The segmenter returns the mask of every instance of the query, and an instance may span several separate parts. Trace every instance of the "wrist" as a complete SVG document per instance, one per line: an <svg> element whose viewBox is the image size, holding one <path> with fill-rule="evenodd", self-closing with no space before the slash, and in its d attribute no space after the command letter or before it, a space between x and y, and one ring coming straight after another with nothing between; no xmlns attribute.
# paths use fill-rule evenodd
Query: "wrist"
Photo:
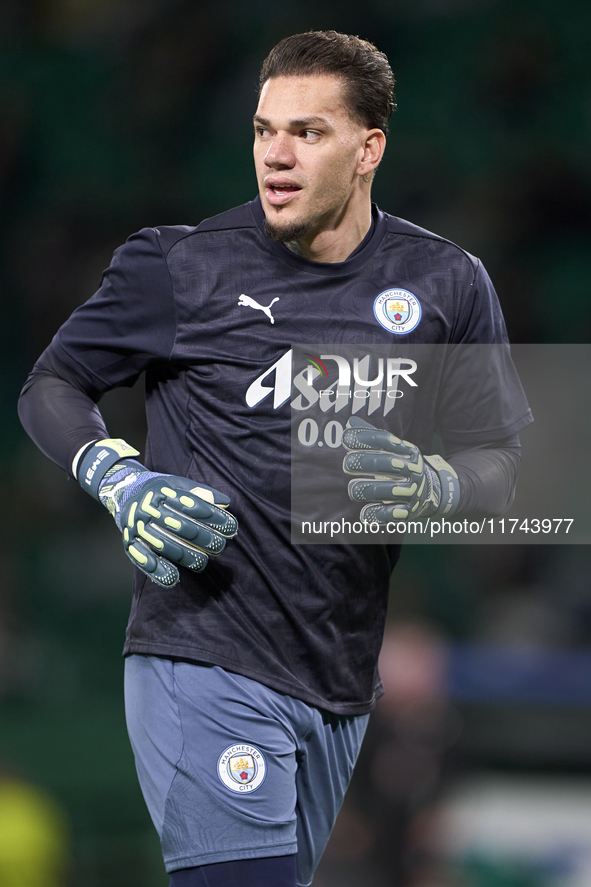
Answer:
<svg viewBox="0 0 591 887"><path fill-rule="evenodd" d="M436 472L441 485L440 500L435 513L442 514L451 515L458 509L460 502L460 484L457 474L450 464L443 459L440 455L423 456L429 466Z"/></svg>
<svg viewBox="0 0 591 887"><path fill-rule="evenodd" d="M82 488L99 501L99 488L107 472L117 463L123 460L127 460L139 455L138 451L121 439L105 439L94 442L82 455L79 460L77 478Z"/></svg>

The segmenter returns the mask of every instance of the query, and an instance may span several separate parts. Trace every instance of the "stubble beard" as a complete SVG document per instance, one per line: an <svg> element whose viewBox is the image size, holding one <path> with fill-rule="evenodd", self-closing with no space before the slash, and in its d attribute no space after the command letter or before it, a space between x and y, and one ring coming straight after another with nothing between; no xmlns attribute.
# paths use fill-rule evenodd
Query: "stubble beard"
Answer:
<svg viewBox="0 0 591 887"><path fill-rule="evenodd" d="M309 222L295 222L282 226L274 225L265 218L264 227L264 233L266 237L276 242L287 244L296 242L303 238L313 230L313 225Z"/></svg>
<svg viewBox="0 0 591 887"><path fill-rule="evenodd" d="M316 197L317 206L315 212L308 212L307 217L293 220L282 225L276 224L265 216L264 227L264 233L266 237L276 242L285 244L292 252L302 255L303 241L310 240L323 231L329 217L330 211L330 200L325 199L330 193L330 183L327 183L324 188L317 192Z"/></svg>

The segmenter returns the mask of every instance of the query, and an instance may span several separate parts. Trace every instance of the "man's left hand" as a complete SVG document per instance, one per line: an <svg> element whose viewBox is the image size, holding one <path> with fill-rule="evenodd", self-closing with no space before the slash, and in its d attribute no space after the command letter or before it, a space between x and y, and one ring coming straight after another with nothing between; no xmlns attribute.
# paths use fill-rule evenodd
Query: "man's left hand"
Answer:
<svg viewBox="0 0 591 887"><path fill-rule="evenodd" d="M384 524L390 521L433 515L437 513L450 514L458 507L460 491L457 473L440 455L424 456L414 444L397 437L386 430L380 430L359 418L351 417L343 434L342 444L348 452L343 461L343 472L356 478L350 481L348 489L350 499L364 504L360 514L362 520Z"/></svg>

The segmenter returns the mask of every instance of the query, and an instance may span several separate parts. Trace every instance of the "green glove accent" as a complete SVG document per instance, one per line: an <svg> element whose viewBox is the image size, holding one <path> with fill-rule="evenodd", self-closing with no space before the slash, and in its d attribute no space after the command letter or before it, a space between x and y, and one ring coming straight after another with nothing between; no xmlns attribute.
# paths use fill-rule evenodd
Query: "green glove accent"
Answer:
<svg viewBox="0 0 591 887"><path fill-rule="evenodd" d="M378 429L361 419L353 416L349 421L343 435L342 444L348 452L343 461L343 472L360 478L349 482L348 489L350 500L369 503L361 508L360 519L382 525L390 521L433 515L437 513L451 514L458 508L460 494L459 480L453 468L439 455L423 456L416 445L399 438L387 431Z"/></svg>
<svg viewBox="0 0 591 887"><path fill-rule="evenodd" d="M229 504L229 497L207 485L186 478L152 472L136 461L124 457L127 453L137 455L136 451L122 441L103 440L94 444L82 457L79 473L82 485L110 511L123 535L124 550L134 564L152 580L164 587L171 587L179 581L179 572L176 565L183 566L195 572L201 572L207 564L209 556L218 556L223 550L227 540L236 535L238 525L235 517L225 510Z"/></svg>

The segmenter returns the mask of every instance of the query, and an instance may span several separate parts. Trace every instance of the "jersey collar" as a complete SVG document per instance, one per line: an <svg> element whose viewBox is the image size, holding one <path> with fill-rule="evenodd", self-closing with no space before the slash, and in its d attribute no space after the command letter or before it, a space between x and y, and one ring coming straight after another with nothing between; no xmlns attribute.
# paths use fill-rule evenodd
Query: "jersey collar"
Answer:
<svg viewBox="0 0 591 887"><path fill-rule="evenodd" d="M380 246L387 229L388 222L386 217L375 204L372 204L372 227L362 242L345 261L336 263L316 262L294 254L285 245L271 240L264 235L264 212L258 195L250 204L256 224L267 247L273 254L290 266L313 273L326 276L339 276L347 274L362 266L376 251Z"/></svg>

